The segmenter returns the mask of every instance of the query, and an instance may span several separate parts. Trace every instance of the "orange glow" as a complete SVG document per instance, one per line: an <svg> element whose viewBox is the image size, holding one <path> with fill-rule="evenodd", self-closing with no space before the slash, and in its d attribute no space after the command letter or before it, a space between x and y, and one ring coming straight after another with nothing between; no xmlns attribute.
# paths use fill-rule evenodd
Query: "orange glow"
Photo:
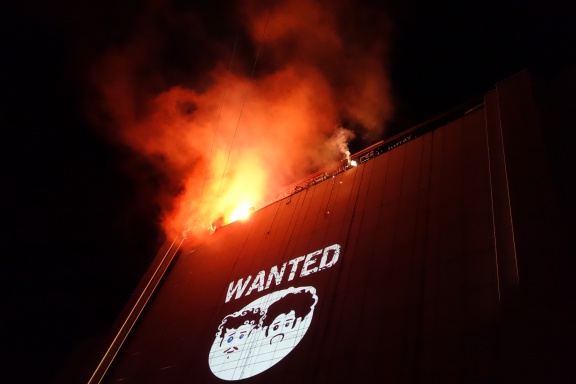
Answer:
<svg viewBox="0 0 576 384"><path fill-rule="evenodd" d="M145 157L161 176L158 203L162 210L161 222L166 234L173 236L184 232L194 234L234 221L236 209L250 200L256 210L287 185L331 163L349 157L346 144L354 135L340 128L342 119L362 128L364 137L378 138L391 111L388 83L383 67L383 43L374 39L373 33L363 35L363 42L350 35L356 24L340 25L355 22L356 6L345 1L323 2L312 0L280 0L271 3L257 0L238 1L244 25L255 46L261 46L262 52L257 67L267 69L253 77L235 67L228 71L232 48L209 73L196 74L187 84L203 84L196 89L182 86L159 87L164 74L160 71L153 76L146 75L154 65L162 39L149 39L151 31L146 30L146 39L133 39L123 48L109 53L94 67L93 80L101 100L100 110L95 112L96 124L107 129L108 135ZM215 52L222 52L225 43L217 41ZM249 63L254 58L244 58L244 64ZM175 21L181 15L171 15ZM241 50L236 55L249 53ZM269 19L265 35L264 26Z"/></svg>
<svg viewBox="0 0 576 384"><path fill-rule="evenodd" d="M242 203L240 206L231 213L229 220L230 223L240 220L243 220L249 217L249 216L252 212L251 208L253 207L250 204L246 203Z"/></svg>

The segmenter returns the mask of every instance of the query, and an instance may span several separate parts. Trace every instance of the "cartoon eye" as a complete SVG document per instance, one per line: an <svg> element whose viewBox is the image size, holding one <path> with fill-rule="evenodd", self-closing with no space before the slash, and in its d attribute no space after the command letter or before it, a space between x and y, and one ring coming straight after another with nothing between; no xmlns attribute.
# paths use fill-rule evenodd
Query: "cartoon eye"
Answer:
<svg viewBox="0 0 576 384"><path fill-rule="evenodd" d="M280 325L274 325L273 329L274 331L278 330L279 326Z"/></svg>
<svg viewBox="0 0 576 384"><path fill-rule="evenodd" d="M233 339L233 336L230 336L227 340L228 343L231 343Z"/></svg>
<svg viewBox="0 0 576 384"><path fill-rule="evenodd" d="M239 337L239 339L243 339L244 338L244 334L241 334Z"/></svg>

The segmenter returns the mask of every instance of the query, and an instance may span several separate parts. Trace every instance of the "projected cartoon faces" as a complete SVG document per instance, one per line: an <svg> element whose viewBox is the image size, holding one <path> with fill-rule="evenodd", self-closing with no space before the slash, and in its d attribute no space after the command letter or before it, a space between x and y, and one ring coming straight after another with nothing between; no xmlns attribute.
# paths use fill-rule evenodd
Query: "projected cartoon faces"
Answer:
<svg viewBox="0 0 576 384"><path fill-rule="evenodd" d="M294 327L296 318L294 311L290 311L287 315L283 313L277 316L272 323L266 330L266 335L270 340L270 345L275 341L281 342L285 336L284 329L288 331Z"/></svg>
<svg viewBox="0 0 576 384"><path fill-rule="evenodd" d="M225 339L228 347L223 353L231 353L239 350L239 345L243 345L242 339L246 338L245 342L252 332L253 326L249 325L243 325L236 329L228 329L223 339Z"/></svg>
<svg viewBox="0 0 576 384"><path fill-rule="evenodd" d="M225 316L219 327L209 355L209 365L214 375L225 380L238 380L254 376L270 368L290 353L303 337L311 322L315 305L318 300L315 287L305 287L291 288L271 293L254 301L235 313Z"/></svg>

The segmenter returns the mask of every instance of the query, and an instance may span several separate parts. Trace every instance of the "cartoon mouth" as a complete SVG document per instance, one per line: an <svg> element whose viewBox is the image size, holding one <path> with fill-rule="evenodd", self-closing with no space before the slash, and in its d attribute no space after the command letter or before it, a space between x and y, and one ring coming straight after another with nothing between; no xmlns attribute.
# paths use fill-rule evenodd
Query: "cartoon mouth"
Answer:
<svg viewBox="0 0 576 384"><path fill-rule="evenodd" d="M236 352L234 351L238 351L238 347L234 346L235 347L231 347L225 350L224 353L230 354L231 353Z"/></svg>
<svg viewBox="0 0 576 384"><path fill-rule="evenodd" d="M284 333L280 333L271 338L270 343L271 345L274 342L280 342L282 341L284 337ZM278 340L274 340L277 338L279 338Z"/></svg>

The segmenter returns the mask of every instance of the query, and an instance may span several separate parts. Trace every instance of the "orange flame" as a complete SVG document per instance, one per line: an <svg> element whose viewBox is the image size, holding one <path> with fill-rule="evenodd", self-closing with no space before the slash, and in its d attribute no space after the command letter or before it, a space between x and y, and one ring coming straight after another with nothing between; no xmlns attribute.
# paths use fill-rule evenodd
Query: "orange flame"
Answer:
<svg viewBox="0 0 576 384"><path fill-rule="evenodd" d="M351 135L336 132L342 118L361 125L370 136L377 139L391 111L388 93L388 83L382 64L382 41L372 39L361 43L349 37L351 26L341 27L342 20L359 21L351 16L352 5L342 2L336 7L335 3L310 0L282 0L270 5L266 2L242 1L245 26L253 40L263 50L257 66L265 73L253 77L229 71L224 60L204 76L203 86L194 89L182 86L171 87L161 92L149 90L158 85L149 79L150 89L138 74L146 59L153 60L152 51L144 39L135 39L122 50L109 53L96 67L94 78L103 101L100 124L105 126L121 141L148 158L165 177L165 186L160 202L163 208L162 224L167 234L172 236L186 230L203 232L219 220L221 225L235 220L237 207L246 208L246 202L252 202L257 209L281 188L336 160L341 160L347 148L334 140L350 139Z"/></svg>
<svg viewBox="0 0 576 384"><path fill-rule="evenodd" d="M236 221L241 220L247 219L252 212L253 208L250 203L242 203L241 205L230 214L229 222L231 223Z"/></svg>

